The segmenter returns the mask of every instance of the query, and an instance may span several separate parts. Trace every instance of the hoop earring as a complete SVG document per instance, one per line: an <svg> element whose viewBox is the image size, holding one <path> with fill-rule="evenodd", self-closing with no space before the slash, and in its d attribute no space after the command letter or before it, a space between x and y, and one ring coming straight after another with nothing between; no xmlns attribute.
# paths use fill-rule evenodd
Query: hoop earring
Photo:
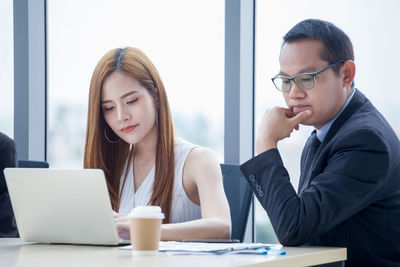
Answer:
<svg viewBox="0 0 400 267"><path fill-rule="evenodd" d="M107 135L107 126L105 126L104 130L104 134L105 138L109 143L114 144L119 143L120 141L119 137L118 140L114 141L110 139Z"/></svg>

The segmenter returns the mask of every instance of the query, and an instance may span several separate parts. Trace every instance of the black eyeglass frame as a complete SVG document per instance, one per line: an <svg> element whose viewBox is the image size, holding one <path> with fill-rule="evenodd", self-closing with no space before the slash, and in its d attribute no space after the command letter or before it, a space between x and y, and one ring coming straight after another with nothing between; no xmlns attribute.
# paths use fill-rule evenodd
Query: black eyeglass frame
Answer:
<svg viewBox="0 0 400 267"><path fill-rule="evenodd" d="M324 68L316 72L310 73L301 73L294 76L290 78L291 77L282 76L278 76L274 77L271 79L276 89L281 92L286 92L291 90L292 86L291 80L292 81L297 85L297 87L303 90L309 90L313 88L315 86L316 82L315 77L325 71L331 68L340 63L344 63L346 61L344 60L340 60L336 62L331 64ZM313 81L313 85L309 88L304 88L299 85L296 81L296 78L304 75L309 75L312 77ZM278 88L274 81L279 78L281 79L283 78L287 79L289 81L290 85L288 89L286 90L282 90Z"/></svg>

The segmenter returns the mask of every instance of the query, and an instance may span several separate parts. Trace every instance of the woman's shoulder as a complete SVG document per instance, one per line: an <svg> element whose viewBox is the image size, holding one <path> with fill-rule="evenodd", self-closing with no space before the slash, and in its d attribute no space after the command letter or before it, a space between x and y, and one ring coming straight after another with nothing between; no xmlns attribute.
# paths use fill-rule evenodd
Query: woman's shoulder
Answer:
<svg viewBox="0 0 400 267"><path fill-rule="evenodd" d="M220 163L218 158L215 152L210 149L200 146L195 146L190 152L187 157L185 165L185 169L188 174L192 174L197 176L197 174L202 173L206 173L212 170L220 170Z"/></svg>
<svg viewBox="0 0 400 267"><path fill-rule="evenodd" d="M181 137L175 137L175 151L180 152L181 150L185 148L189 150L188 152L188 156L187 160L202 160L210 158L214 158L217 159L216 154L215 152L210 149L201 146L196 144L194 144L186 140Z"/></svg>
<svg viewBox="0 0 400 267"><path fill-rule="evenodd" d="M206 160L213 159L213 161L218 161L218 159L216 153L213 151L211 149L200 146L195 146L191 151L189 154L189 155L192 159L201 160Z"/></svg>

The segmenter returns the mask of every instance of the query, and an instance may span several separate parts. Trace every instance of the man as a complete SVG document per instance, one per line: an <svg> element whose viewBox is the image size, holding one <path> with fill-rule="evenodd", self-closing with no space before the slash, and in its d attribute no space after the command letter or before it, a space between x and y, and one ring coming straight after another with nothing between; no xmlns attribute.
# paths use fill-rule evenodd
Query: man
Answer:
<svg viewBox="0 0 400 267"><path fill-rule="evenodd" d="M0 237L17 237L18 235L17 228L15 223L14 216L7 188L3 171L7 167L16 167L16 151L15 142L10 138L6 135L0 132Z"/></svg>
<svg viewBox="0 0 400 267"><path fill-rule="evenodd" d="M283 245L294 246L303 244L321 246L338 246L347 248L347 258L346 266L365 265L400 266L400 143L395 133L384 118L361 92L354 88L355 65L351 41L345 33L334 25L325 21L310 19L298 23L285 35L280 56L280 73L273 80L275 87L282 92L288 108L276 107L266 112L259 127L256 148L257 156L242 165L241 169L260 202L268 214L278 239ZM287 172L277 149L277 142L289 136L294 129L298 130L299 124L312 125L315 129L305 146L301 158L301 174L297 194L292 186Z"/></svg>

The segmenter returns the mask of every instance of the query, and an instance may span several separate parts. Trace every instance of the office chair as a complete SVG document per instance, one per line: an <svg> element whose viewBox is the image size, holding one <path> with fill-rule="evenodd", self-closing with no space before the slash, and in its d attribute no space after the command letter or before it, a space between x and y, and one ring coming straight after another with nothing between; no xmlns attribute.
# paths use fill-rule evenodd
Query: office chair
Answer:
<svg viewBox="0 0 400 267"><path fill-rule="evenodd" d="M17 167L22 168L49 168L49 163L45 161L38 161L22 160L18 160L18 162Z"/></svg>
<svg viewBox="0 0 400 267"><path fill-rule="evenodd" d="M238 165L225 164L221 164L221 168L223 177L223 183L225 192L230 208L232 228L231 238L240 240L240 242L243 242L244 237L249 214L251 201L252 192L247 182Z"/></svg>

